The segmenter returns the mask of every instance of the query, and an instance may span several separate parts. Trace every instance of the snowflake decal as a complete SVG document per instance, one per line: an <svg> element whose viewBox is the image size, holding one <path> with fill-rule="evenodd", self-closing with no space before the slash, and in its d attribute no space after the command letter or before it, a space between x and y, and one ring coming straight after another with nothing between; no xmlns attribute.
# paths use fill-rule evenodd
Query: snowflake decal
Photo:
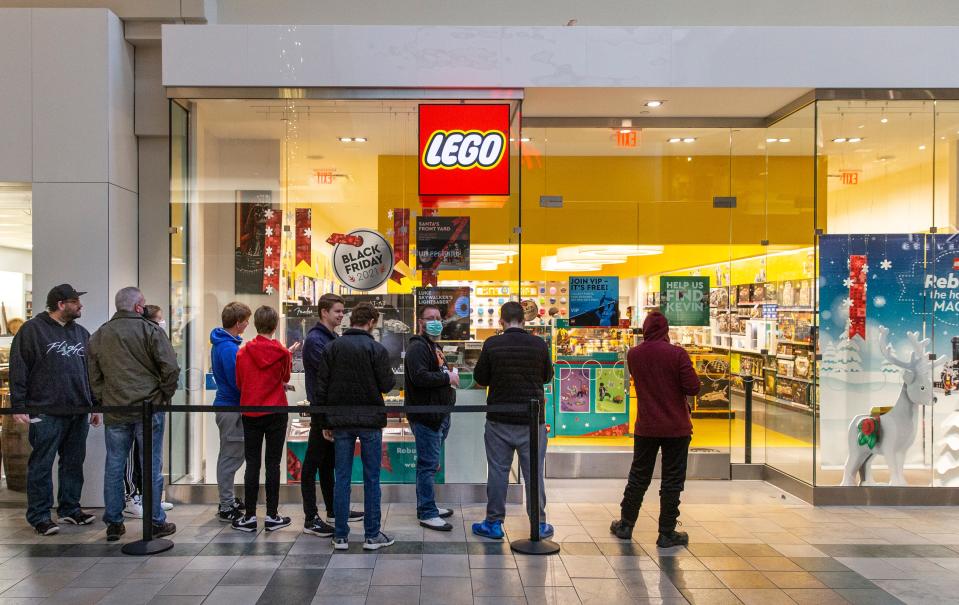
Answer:
<svg viewBox="0 0 959 605"><path fill-rule="evenodd" d="M271 209L267 209L264 213L264 217L269 220L271 220L274 216L274 211Z"/></svg>
<svg viewBox="0 0 959 605"><path fill-rule="evenodd" d="M274 232L273 228L269 226L265 228L265 234L268 238L269 237L273 236Z"/></svg>
<svg viewBox="0 0 959 605"><path fill-rule="evenodd" d="M273 254L273 249L271 246L267 246L265 249L265 255L268 256L272 256Z"/></svg>
<svg viewBox="0 0 959 605"><path fill-rule="evenodd" d="M847 288L851 287L853 284L853 280L847 277L843 281L843 286Z"/></svg>
<svg viewBox="0 0 959 605"><path fill-rule="evenodd" d="M883 259L880 264L880 268L883 270L888 270L892 267L892 263L891 261L887 259Z"/></svg>
<svg viewBox="0 0 959 605"><path fill-rule="evenodd" d="M267 285L264 291L265 291L266 294L273 294L274 290L273 286L271 285Z"/></svg>
<svg viewBox="0 0 959 605"><path fill-rule="evenodd" d="M842 302L842 307L847 308L851 306L852 302L850 298L844 298Z"/></svg>
<svg viewBox="0 0 959 605"><path fill-rule="evenodd" d="M310 228L305 228L303 233L304 237L309 238L313 237L312 236L312 229Z"/></svg>
<svg viewBox="0 0 959 605"><path fill-rule="evenodd" d="M269 267L265 267L264 272L266 276L270 277L274 275L275 271L273 267L267 266Z"/></svg>

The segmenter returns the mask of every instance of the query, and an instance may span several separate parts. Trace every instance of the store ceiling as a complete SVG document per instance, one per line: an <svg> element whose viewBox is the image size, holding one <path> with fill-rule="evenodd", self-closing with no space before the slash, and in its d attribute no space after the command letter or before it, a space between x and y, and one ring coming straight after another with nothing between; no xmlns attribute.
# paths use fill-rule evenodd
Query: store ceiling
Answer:
<svg viewBox="0 0 959 605"><path fill-rule="evenodd" d="M8 247L28 250L32 249L32 195L30 185L17 183L0 183L0 247Z"/></svg>

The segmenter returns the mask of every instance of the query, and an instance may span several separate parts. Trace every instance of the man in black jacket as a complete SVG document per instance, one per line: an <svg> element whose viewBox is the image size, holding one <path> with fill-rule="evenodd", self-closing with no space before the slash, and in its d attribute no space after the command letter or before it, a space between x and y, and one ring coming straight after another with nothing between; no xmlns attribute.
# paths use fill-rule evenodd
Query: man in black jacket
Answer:
<svg viewBox="0 0 959 605"><path fill-rule="evenodd" d="M451 406L455 404L455 387L459 386L458 374L449 370L442 352L431 338L441 336L443 329L442 316L439 307L426 305L418 308L419 335L412 337L404 359L406 400L407 405L438 405ZM444 520L454 513L449 509L438 509L435 502L434 479L439 466L441 449L450 429L450 413L445 413L407 414L416 442L417 459L416 478L417 516L422 527L439 531L452 531L452 526Z"/></svg>
<svg viewBox="0 0 959 605"><path fill-rule="evenodd" d="M325 414L324 437L333 439L335 450L335 475L334 498L335 528L333 543L334 549L347 550L348 545L351 480L355 443L359 438L364 479L365 529L364 549L375 551L394 542L380 530L380 470L382 451L382 430L386 425L386 411L383 396L395 386L395 379L387 350L372 338L371 332L379 319L379 312L369 303L360 303L353 310L350 317L351 327L325 348L317 369L316 406L350 406L354 409L346 414L339 412Z"/></svg>
<svg viewBox="0 0 959 605"><path fill-rule="evenodd" d="M90 334L87 330L75 322L81 315L82 305L79 298L85 292L78 292L67 283L51 289L47 298L47 312L43 312L24 324L13 340L10 360L11 404L14 409L29 406L70 407L91 407L93 403L85 353ZM51 520L50 510L53 504L52 467L55 457L59 454L58 516L61 521L77 525L86 525L93 522L94 516L82 511L79 503L84 480L83 469L89 425L100 426L101 415L16 414L13 419L22 423L30 422L29 439L32 449L28 462L27 481L28 510L25 517L38 534L48 536L58 533L60 527Z"/></svg>
<svg viewBox="0 0 959 605"><path fill-rule="evenodd" d="M333 442L324 438L325 419L322 414L312 414L308 444L301 471L301 492L305 518L304 533L322 537L333 537L334 529L329 523L334 522L334 488L335 450ZM308 333L303 346L303 359L307 397L311 404L317 405L317 371L325 348L336 339L335 329L341 324L345 309L343 297L327 292L318 301L320 320ZM317 473L326 510L325 522L318 514L315 483ZM349 519L352 523L363 520L363 513L350 511Z"/></svg>
<svg viewBox="0 0 959 605"><path fill-rule="evenodd" d="M488 388L487 406L530 403L533 398L544 403L544 384L553 380L553 369L548 348L544 340L527 332L524 328L524 310L519 302L507 302L501 307L500 322L504 332L486 340L474 371L474 378L477 383ZM540 534L543 539L553 536L553 527L545 521L545 487L543 476L547 440L546 436L544 408L540 405L539 477L530 478L530 455L529 422L527 413L488 411L484 437L488 464L487 496L488 500L486 520L472 525L473 533L486 538L501 539L505 536L502 526L506 511L505 504L510 469L515 452L519 454L520 465L526 487L527 511L531 511L530 485L533 480L539 481Z"/></svg>

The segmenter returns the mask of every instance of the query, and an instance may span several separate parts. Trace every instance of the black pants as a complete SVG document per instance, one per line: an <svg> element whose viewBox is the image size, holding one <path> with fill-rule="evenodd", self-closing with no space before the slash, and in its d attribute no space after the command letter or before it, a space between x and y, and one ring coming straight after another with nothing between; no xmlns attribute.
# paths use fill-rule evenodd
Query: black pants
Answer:
<svg viewBox="0 0 959 605"><path fill-rule="evenodd" d="M303 461L301 475L301 492L305 517L307 521L318 515L315 484L317 471L319 474L320 486L328 517L333 517L333 500L335 457L335 450L334 443L325 439L322 434L322 430L316 421L311 421L311 428L306 453Z"/></svg>
<svg viewBox="0 0 959 605"><path fill-rule="evenodd" d="M128 500L133 497L142 495L142 467L140 461L140 450L138 442L134 439L130 454L128 458L126 468L124 480L125 484L125 495Z"/></svg>
<svg viewBox="0 0 959 605"><path fill-rule="evenodd" d="M675 530L679 513L680 495L683 490L686 477L688 452L691 437L660 438L636 436L634 443L634 455L621 506L621 519L631 524L635 524L646 492L651 482L658 450L662 449L662 464L660 498L659 532L667 532Z"/></svg>
<svg viewBox="0 0 959 605"><path fill-rule="evenodd" d="M287 423L287 414L266 414L268 415L253 417L244 415L242 419L244 431L245 462L246 466L244 478L245 500L245 510L247 515L255 515L259 488L259 479L264 440L266 444L265 459L265 486L268 516L277 516L281 466Z"/></svg>

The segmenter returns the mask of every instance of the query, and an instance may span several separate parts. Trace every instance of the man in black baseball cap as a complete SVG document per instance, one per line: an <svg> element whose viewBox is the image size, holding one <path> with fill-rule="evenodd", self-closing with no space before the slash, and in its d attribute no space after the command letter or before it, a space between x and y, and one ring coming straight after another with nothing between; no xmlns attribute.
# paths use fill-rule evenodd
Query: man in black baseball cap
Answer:
<svg viewBox="0 0 959 605"><path fill-rule="evenodd" d="M90 334L84 327L75 322L81 315L82 305L79 299L83 294L67 283L52 288L47 297L47 310L26 322L17 333L12 344L10 361L11 407L88 408L94 404L87 369L86 350ZM99 426L102 416L85 414L65 415L53 413L15 414L14 420L29 424L29 438L33 448L28 462L27 485L28 510L27 519L39 535L47 536L57 533L60 527L51 520L50 510L54 504L52 478L53 461L59 453L59 488L57 510L59 521L83 526L92 523L95 517L83 511L79 502L84 480L83 469L89 425Z"/></svg>
<svg viewBox="0 0 959 605"><path fill-rule="evenodd" d="M81 292L77 291L69 284L61 284L51 289L47 297L47 310L57 310L59 302L76 303L69 306L76 307L76 315L72 319L79 318L82 307L79 302L79 298L88 292Z"/></svg>

